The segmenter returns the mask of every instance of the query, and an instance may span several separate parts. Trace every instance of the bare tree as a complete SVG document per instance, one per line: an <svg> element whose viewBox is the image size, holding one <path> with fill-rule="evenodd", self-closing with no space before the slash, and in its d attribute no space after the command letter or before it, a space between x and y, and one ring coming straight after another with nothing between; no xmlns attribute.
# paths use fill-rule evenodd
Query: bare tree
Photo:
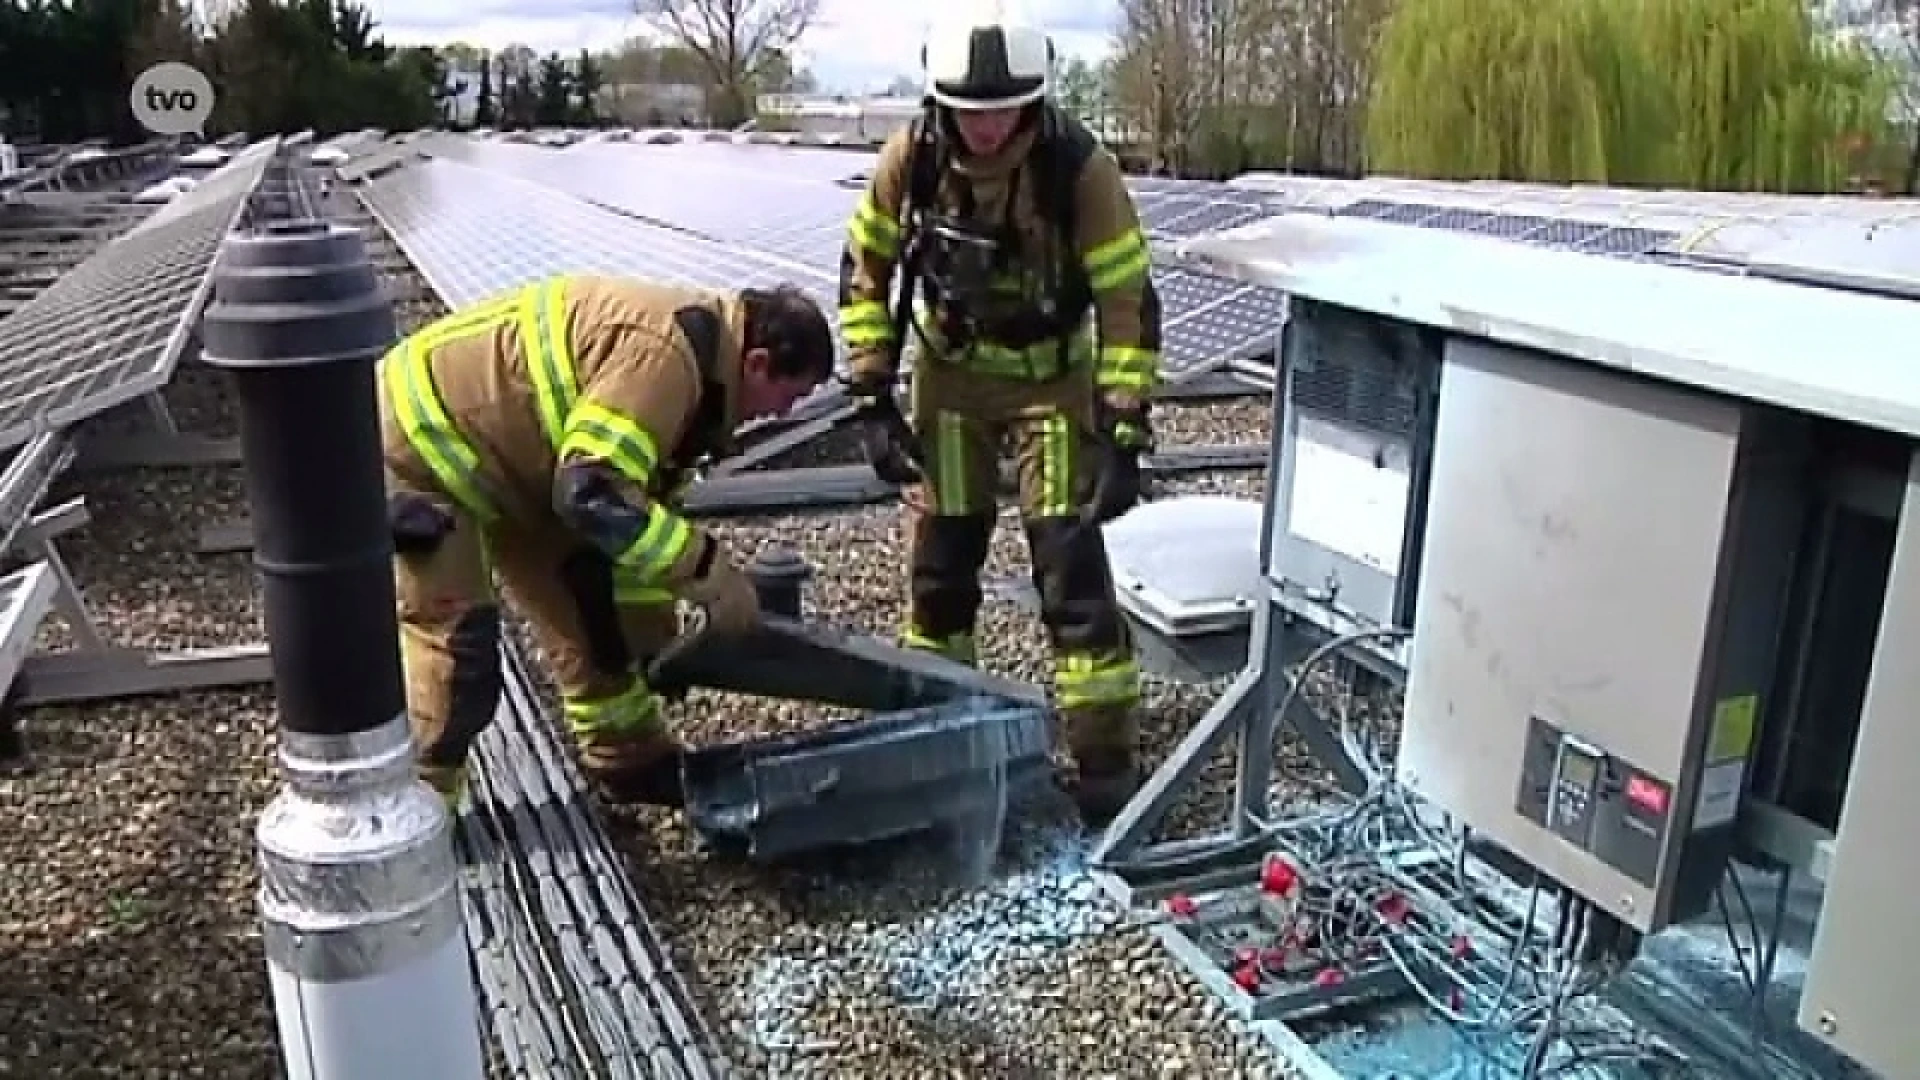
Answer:
<svg viewBox="0 0 1920 1080"><path fill-rule="evenodd" d="M1189 155L1191 138L1205 93L1202 45L1195 33L1198 11L1208 0L1120 0L1115 96L1124 107L1139 117L1150 142L1150 154L1154 171L1183 172Z"/></svg>
<svg viewBox="0 0 1920 1080"><path fill-rule="evenodd" d="M1223 175L1266 166L1346 172L1357 170L1373 44L1391 0L1121 0L1113 93L1146 130L1155 160L1179 171Z"/></svg>
<svg viewBox="0 0 1920 1080"><path fill-rule="evenodd" d="M1898 77L1896 97L1903 120L1908 129L1909 148L1903 186L1906 194L1920 196L1920 0L1883 0L1892 24L1892 32L1883 37L1882 53Z"/></svg>
<svg viewBox="0 0 1920 1080"><path fill-rule="evenodd" d="M792 47L814 22L821 0L637 0L637 12L699 58L709 81L712 120L719 126L732 127L751 119L756 111L758 82L789 55Z"/></svg>
<svg viewBox="0 0 1920 1080"><path fill-rule="evenodd" d="M1920 195L1920 0L1823 0L1815 5L1814 14L1825 32L1838 39L1868 49L1885 67L1886 73L1894 79L1893 114L1888 119L1899 126L1907 139L1906 162L1901 187L1907 194Z"/></svg>

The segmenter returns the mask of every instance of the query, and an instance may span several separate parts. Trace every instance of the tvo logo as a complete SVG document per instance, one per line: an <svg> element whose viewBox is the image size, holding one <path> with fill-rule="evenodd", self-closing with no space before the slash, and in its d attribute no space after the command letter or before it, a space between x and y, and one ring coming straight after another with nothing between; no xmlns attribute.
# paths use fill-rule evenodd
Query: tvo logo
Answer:
<svg viewBox="0 0 1920 1080"><path fill-rule="evenodd" d="M212 84L201 72L187 64L169 61L160 63L146 69L135 80L129 94L129 103L136 120L151 133L164 136L202 134L214 108L215 94Z"/></svg>

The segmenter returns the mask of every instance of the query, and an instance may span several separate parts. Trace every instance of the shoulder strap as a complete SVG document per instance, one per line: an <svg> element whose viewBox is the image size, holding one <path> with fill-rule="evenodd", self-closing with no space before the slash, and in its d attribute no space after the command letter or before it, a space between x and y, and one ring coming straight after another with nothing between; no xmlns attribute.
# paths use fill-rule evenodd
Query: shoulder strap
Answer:
<svg viewBox="0 0 1920 1080"><path fill-rule="evenodd" d="M931 206L937 197L939 179L944 168L947 149L933 110L929 109L912 122L913 144L909 155L908 206L909 210L923 210Z"/></svg>
<svg viewBox="0 0 1920 1080"><path fill-rule="evenodd" d="M693 422L682 444L671 456L692 459L712 451L725 433L725 387L719 371L719 356L724 329L719 315L706 306L688 305L674 311L674 321L688 343L695 357L700 379L700 399Z"/></svg>
<svg viewBox="0 0 1920 1080"><path fill-rule="evenodd" d="M1077 231L1077 186L1080 175L1098 147L1092 133L1076 118L1049 104L1042 120L1042 152L1036 155L1038 189L1041 193L1042 212L1056 228L1070 249Z"/></svg>

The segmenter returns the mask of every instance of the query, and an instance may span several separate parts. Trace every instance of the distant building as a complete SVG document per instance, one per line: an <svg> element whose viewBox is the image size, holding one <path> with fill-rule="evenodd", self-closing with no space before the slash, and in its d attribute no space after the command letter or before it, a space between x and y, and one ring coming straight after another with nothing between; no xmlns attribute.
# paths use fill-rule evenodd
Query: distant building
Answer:
<svg viewBox="0 0 1920 1080"><path fill-rule="evenodd" d="M919 114L921 106L918 98L888 96L846 97L823 95L770 94L761 96L759 103L760 128L793 132L810 139L878 144Z"/></svg>
<svg viewBox="0 0 1920 1080"><path fill-rule="evenodd" d="M876 144L918 116L922 107L921 97L906 95L844 96L785 94L771 94L760 97L760 126L766 129L793 132L809 138ZM1117 112L1096 107L1080 117L1102 142L1110 146L1132 145L1142 138L1140 124L1132 123Z"/></svg>
<svg viewBox="0 0 1920 1080"><path fill-rule="evenodd" d="M665 127L706 127L709 115L705 88L698 85L682 83L621 83L604 86L598 94L599 112L621 126L642 128Z"/></svg>

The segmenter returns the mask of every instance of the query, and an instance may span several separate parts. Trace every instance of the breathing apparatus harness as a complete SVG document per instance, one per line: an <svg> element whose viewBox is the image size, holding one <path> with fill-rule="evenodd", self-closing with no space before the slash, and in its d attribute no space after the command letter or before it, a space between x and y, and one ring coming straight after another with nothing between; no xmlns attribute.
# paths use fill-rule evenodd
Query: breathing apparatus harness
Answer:
<svg viewBox="0 0 1920 1080"><path fill-rule="evenodd" d="M961 186L959 208L950 212L938 208L940 182L950 169L957 132L951 131L952 120L929 95L923 103L907 165L908 186L901 217L908 237L893 303L894 341L903 342L910 326L930 356L959 354L980 341L1023 352L1050 339L1057 344L1052 365L1029 372L1038 382L1062 378L1071 368L1073 342L1093 302L1091 286L1075 252L1078 176L1097 146L1088 130L1047 103L1036 103L1025 123L1037 126L1034 148L1009 178L1004 210L998 223L980 221L970 185ZM994 295L993 280L1018 266L1030 253L1022 252L1015 216L1019 187L1027 169L1031 169L1040 217L1056 238L1040 255L1040 295L1015 298ZM916 289L928 313L938 313L939 349L911 313Z"/></svg>
<svg viewBox="0 0 1920 1080"><path fill-rule="evenodd" d="M908 161L908 187L900 214L907 237L891 301L892 341L903 344L910 329L930 359L961 353L980 341L1023 352L1032 364L1033 347L1052 338L1056 346L1047 371L1029 370L1037 383L1061 378L1072 369L1074 342L1093 303L1092 286L1077 256L1078 179L1098 145L1087 128L1047 103L1036 103L1028 124L1038 125L1034 147L1009 178L1002 220L994 226L978 221L970 184L961 188L957 213L939 210L939 184L950 168L956 132L947 129L952 122L930 94L924 99ZM860 417L865 455L883 482L903 486L921 482L924 450L895 404L891 388L856 384L848 388ZM1143 407L1137 415L1100 417L1095 437L1105 451L1099 480L1081 518L1096 526L1125 512L1140 498L1139 456L1152 442ZM1031 167L1039 216L1055 238L1040 259L1040 296L1020 296L1014 303L994 294L993 281L1023 258L1014 216L1023 169ZM928 312L938 317L941 340L936 346L913 313L916 290Z"/></svg>

